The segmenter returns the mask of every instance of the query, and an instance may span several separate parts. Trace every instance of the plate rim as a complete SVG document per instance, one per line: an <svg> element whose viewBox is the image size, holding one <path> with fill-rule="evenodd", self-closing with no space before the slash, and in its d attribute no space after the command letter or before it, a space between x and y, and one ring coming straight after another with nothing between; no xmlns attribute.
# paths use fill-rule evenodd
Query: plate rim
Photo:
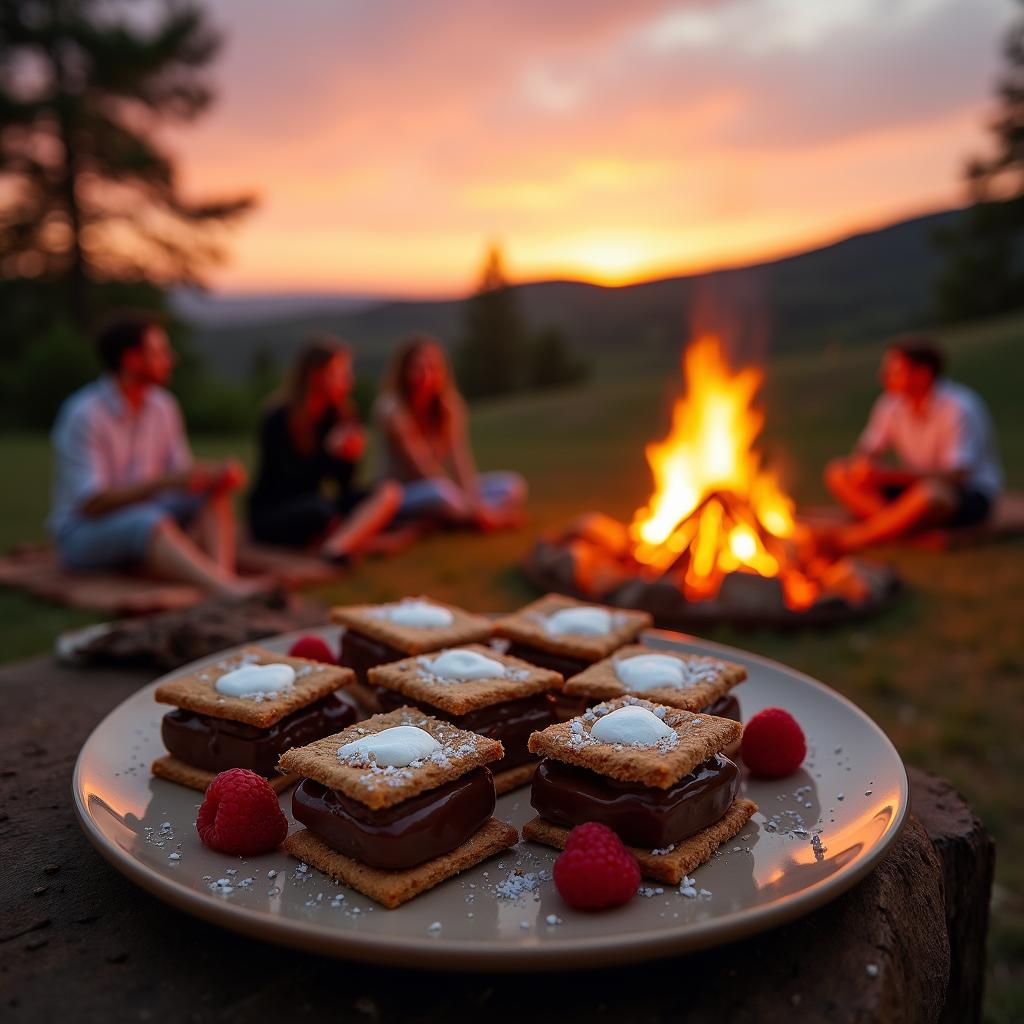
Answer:
<svg viewBox="0 0 1024 1024"><path fill-rule="evenodd" d="M596 967L653 960L724 945L735 940L752 937L806 915L844 894L876 867L902 832L909 813L909 781L902 757L884 730L850 699L812 676L765 656L680 632L652 629L643 632L638 641L653 640L668 648L696 648L724 657L749 661L794 676L845 706L877 733L898 763L898 799L894 814L875 846L856 863L800 891L798 898L781 898L758 908L738 910L699 924L644 933L636 938L625 938L612 932L553 945L507 945L491 939L417 939L394 935L344 931L311 921L295 921L214 899L150 867L108 839L94 821L82 797L81 774L84 754L98 732L125 704L157 686L168 677L224 657L249 644L234 645L165 673L133 692L109 711L88 735L77 755L71 781L72 802L79 825L93 846L112 867L147 892L180 911L261 941L342 959L393 966L396 954L402 955L402 967L438 969L470 973L493 971L505 973ZM338 631L338 627L322 626L286 632L261 639L258 643L286 643L305 634Z"/></svg>

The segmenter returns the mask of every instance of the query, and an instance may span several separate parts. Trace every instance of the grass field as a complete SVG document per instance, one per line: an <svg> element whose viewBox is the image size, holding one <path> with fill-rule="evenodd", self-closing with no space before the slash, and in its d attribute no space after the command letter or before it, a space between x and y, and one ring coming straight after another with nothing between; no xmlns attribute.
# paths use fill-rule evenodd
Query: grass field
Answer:
<svg viewBox="0 0 1024 1024"><path fill-rule="evenodd" d="M1024 544L1017 542L941 554L906 549L878 553L898 565L909 585L906 597L884 617L839 630L779 635L766 631L716 630L712 638L775 657L822 680L853 699L882 725L908 762L952 778L985 821L998 843L997 887L993 904L987 1020L1024 1020L1024 806L1019 783L1024 774L1024 652L1019 639L1024 602ZM527 474L532 490L528 527L520 533L496 536L452 535L434 536L398 559L361 564L346 580L316 595L332 601L379 600L423 591L483 610L511 608L532 595L515 568L536 530L594 508L627 518L650 490L641 445L664 434L669 401L679 384L676 368L632 365L626 357L602 366L592 382L577 391L521 397L479 408L474 415L474 439L483 468L516 468ZM873 395L877 347L790 356L772 363L764 403L769 413L763 447L801 501L821 500L820 468L830 455L850 448ZM1024 411L1018 394L1024 375L1024 319L1012 319L947 334L954 376L978 388L992 404L1011 486L1024 489ZM9 485L1 503L0 547L41 536L49 470L45 437L0 437L0 455ZM0 591L0 648L6 661L47 650L60 630L91 618ZM247 439L198 439L200 454L252 453Z"/></svg>

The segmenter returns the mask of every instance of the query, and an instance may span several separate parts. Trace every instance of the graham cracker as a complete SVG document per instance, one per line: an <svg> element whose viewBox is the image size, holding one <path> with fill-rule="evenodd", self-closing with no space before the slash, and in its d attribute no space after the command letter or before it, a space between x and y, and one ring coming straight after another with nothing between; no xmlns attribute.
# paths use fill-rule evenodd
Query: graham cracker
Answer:
<svg viewBox="0 0 1024 1024"><path fill-rule="evenodd" d="M724 696L747 677L746 669L741 665L715 658L647 647L640 645L626 645L609 657L593 664L581 673L565 681L563 692L568 696L581 696L602 700L613 699L629 693L663 705L694 711L698 711ZM632 657L657 654L670 657L682 663L685 669L684 685L679 687L666 686L629 690L617 675L616 664Z"/></svg>
<svg viewBox="0 0 1024 1024"><path fill-rule="evenodd" d="M402 707L385 714L380 714L305 746L291 749L281 756L278 768L283 771L309 777L329 788L335 789L373 809L389 807L457 778L477 767L500 759L504 754L503 746L499 741L457 728L450 723L433 718L414 708ZM340 747L359 738L399 725L409 725L423 729L441 744L442 749L434 755L405 767L378 767L370 762L358 766L342 763L336 755Z"/></svg>
<svg viewBox="0 0 1024 1024"><path fill-rule="evenodd" d="M530 762L493 774L496 795L500 796L531 782L539 762Z"/></svg>
<svg viewBox="0 0 1024 1024"><path fill-rule="evenodd" d="M512 614L498 619L494 624L496 635L545 651L594 662L605 657L623 645L634 641L641 631L651 626L653 619L648 613L636 610L628 610L581 602L563 595L548 594ZM607 634L595 636L583 635L551 635L544 626L545 618L558 611L571 607L587 607L602 608L612 615L612 628Z"/></svg>
<svg viewBox="0 0 1024 1024"><path fill-rule="evenodd" d="M369 679L374 684L399 693L412 700L429 704L451 714L460 715L482 708L561 688L563 680L559 673L538 667L478 644L459 645L458 650L472 651L502 664L507 670L506 676L472 680L443 680L429 673L429 665L443 650L373 667L369 671Z"/></svg>
<svg viewBox="0 0 1024 1024"><path fill-rule="evenodd" d="M584 768L621 781L637 782L654 788L669 788L700 764L742 736L742 724L731 720L656 704L636 697L628 696L609 702L599 704L573 719L553 725L531 734L527 748L532 752ZM674 742L668 736L650 748L607 743L593 738L590 733L593 726L601 717L627 705L641 706L658 715L677 737Z"/></svg>
<svg viewBox="0 0 1024 1024"><path fill-rule="evenodd" d="M454 618L451 625L425 628L404 626L392 622L384 616L389 604L340 606L331 610L331 621L410 655L487 640L493 634L493 625L490 619L431 598L419 597L414 599L447 609Z"/></svg>
<svg viewBox="0 0 1024 1024"><path fill-rule="evenodd" d="M668 852L658 853L634 847L627 847L636 858L644 877L674 885L679 884L684 877L709 860L717 848L740 832L758 808L754 802L744 798L737 798L719 821L674 845ZM563 850L571 830L553 824L538 816L523 825L523 838Z"/></svg>
<svg viewBox="0 0 1024 1024"><path fill-rule="evenodd" d="M518 840L517 829L491 816L465 843L450 852L406 870L387 870L370 867L336 851L315 834L304 829L288 837L282 845L291 855L364 894L391 910L461 872L514 845Z"/></svg>
<svg viewBox="0 0 1024 1024"><path fill-rule="evenodd" d="M314 660L280 655L259 646L250 646L213 664L161 684L154 693L155 701L214 717L227 719L267 729L290 714L314 703L338 689L349 686L356 678L351 669L322 663ZM293 686L275 695L266 695L259 699L228 696L217 692L214 685L220 677L247 664L288 664L297 672Z"/></svg>
<svg viewBox="0 0 1024 1024"><path fill-rule="evenodd" d="M218 773L199 768L168 754L156 759L150 767L153 775L204 793ZM268 780L271 787L279 794L299 781L300 776L294 775L276 775Z"/></svg>

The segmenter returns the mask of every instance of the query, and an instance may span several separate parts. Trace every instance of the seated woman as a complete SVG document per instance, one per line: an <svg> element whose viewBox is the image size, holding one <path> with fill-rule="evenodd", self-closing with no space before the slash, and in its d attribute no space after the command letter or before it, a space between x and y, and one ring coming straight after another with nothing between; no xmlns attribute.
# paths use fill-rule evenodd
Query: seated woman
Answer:
<svg viewBox="0 0 1024 1024"><path fill-rule="evenodd" d="M467 415L464 401L456 390L443 349L435 339L421 334L408 339L397 351L384 389L375 406L374 419L382 435L387 475L401 482L404 492L399 514L402 519L432 520L446 525L473 526L490 531L519 524L527 490L525 480L515 472L477 473L467 433Z"/></svg>
<svg viewBox="0 0 1024 1024"><path fill-rule="evenodd" d="M351 353L343 343L327 335L312 339L298 355L283 400L272 405L262 421L260 432L259 472L249 500L250 534L260 542L299 547L318 545L323 557L345 561L392 521L401 501L401 488L392 481L383 481L368 491L355 488L354 476L367 439L351 402L353 378Z"/></svg>

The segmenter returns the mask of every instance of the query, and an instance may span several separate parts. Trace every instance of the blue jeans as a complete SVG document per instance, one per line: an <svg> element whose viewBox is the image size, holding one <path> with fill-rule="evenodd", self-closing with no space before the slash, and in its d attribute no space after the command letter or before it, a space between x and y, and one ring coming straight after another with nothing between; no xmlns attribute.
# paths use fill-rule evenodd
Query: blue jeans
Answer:
<svg viewBox="0 0 1024 1024"><path fill-rule="evenodd" d="M187 526L199 511L204 500L202 496L169 490L145 502L128 505L97 517L81 517L66 525L54 539L60 560L68 568L80 570L96 570L120 568L142 563L147 555L150 539L157 526L166 519L172 519L183 527Z"/></svg>
<svg viewBox="0 0 1024 1024"><path fill-rule="evenodd" d="M444 522L463 519L468 511L466 500L460 488L451 480L445 477L437 477L418 480L403 484L403 498L398 514L401 519L434 519ZM527 495L527 484L520 474L513 472L492 472L482 474L477 478L481 500L489 508L502 511L518 507L524 503Z"/></svg>

